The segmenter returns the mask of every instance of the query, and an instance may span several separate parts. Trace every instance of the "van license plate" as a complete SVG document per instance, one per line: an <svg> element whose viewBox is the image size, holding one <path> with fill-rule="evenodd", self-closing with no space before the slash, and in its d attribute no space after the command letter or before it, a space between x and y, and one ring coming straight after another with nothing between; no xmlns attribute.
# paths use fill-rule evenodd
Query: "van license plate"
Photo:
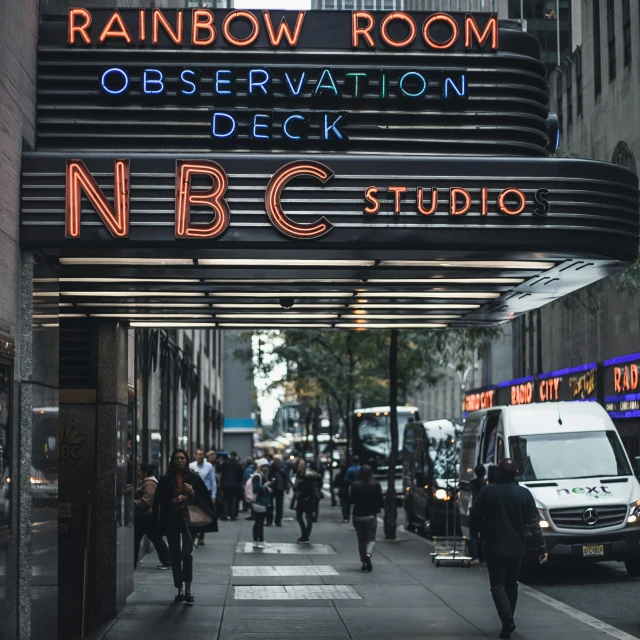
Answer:
<svg viewBox="0 0 640 640"><path fill-rule="evenodd" d="M583 557L591 557L604 556L605 552L604 551L604 544L598 544L594 545L583 545L582 549L583 551Z"/></svg>

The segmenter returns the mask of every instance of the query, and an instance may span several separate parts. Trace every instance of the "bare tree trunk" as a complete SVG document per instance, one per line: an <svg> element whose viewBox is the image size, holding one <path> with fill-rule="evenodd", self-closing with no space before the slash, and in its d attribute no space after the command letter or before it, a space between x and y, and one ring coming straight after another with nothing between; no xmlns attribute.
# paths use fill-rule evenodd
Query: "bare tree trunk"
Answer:
<svg viewBox="0 0 640 640"><path fill-rule="evenodd" d="M329 401L327 401L330 425L329 428L329 445L328 450L329 480L331 500L331 506L333 507L337 506L337 503L334 491L334 480L333 457L333 453L335 445L334 432L335 434L335 411Z"/></svg>
<svg viewBox="0 0 640 640"><path fill-rule="evenodd" d="M384 537L388 540L397 538L397 511L395 481L398 446L398 419L397 412L398 390L398 370L397 366L398 346L398 329L392 329L389 351L389 393L391 449L389 458L388 477L388 488L385 496L384 511Z"/></svg>

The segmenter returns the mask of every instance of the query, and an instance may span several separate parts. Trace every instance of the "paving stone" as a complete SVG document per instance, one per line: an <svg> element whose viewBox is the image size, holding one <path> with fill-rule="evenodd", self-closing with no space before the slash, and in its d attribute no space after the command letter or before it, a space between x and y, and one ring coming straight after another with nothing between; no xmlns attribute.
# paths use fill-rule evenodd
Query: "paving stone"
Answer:
<svg viewBox="0 0 640 640"><path fill-rule="evenodd" d="M327 544L307 544L305 545L293 543L270 543L264 548L257 548L253 547L253 543L239 543L236 548L236 553L267 554L306 555L314 554L315 555L320 554L325 555L337 553L332 546Z"/></svg>
<svg viewBox="0 0 640 640"><path fill-rule="evenodd" d="M350 599L360 599L360 597L352 587L345 585L293 585L289 586L234 586L234 599L239 600L327 600Z"/></svg>
<svg viewBox="0 0 640 640"><path fill-rule="evenodd" d="M270 577L303 576L339 576L338 572L331 566L298 566L235 566L231 568L233 577Z"/></svg>

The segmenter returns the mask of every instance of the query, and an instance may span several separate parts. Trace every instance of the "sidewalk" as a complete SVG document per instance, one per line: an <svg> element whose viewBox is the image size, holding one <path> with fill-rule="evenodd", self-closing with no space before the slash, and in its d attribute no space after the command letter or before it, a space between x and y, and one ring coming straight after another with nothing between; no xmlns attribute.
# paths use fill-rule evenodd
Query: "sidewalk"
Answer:
<svg viewBox="0 0 640 640"><path fill-rule="evenodd" d="M331 509L326 499L322 501L319 523L314 526L311 546L294 545L299 533L291 511L286 510L283 528L265 528L268 549L258 551L245 544L251 540L251 521L221 522L219 534L208 534L206 546L194 551L194 607L173 605L174 590L170 572L157 571L155 554L146 557L136 573L136 591L104 640L173 640L190 637L225 640L255 640L272 637L282 640L417 640L467 640L497 637L500 627L490 594L484 568L436 567L431 563L427 541L401 531L399 542L378 542L372 574L361 573L353 527L340 523L339 509ZM512 637L516 640L539 640L543 638L569 640L603 640L615 637L580 621L526 593L521 593L516 618L518 628Z"/></svg>

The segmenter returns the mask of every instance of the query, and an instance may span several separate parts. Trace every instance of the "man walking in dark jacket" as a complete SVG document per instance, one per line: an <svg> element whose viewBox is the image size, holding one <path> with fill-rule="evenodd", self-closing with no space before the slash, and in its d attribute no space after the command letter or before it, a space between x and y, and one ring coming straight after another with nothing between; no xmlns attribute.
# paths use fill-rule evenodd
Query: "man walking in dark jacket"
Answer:
<svg viewBox="0 0 640 640"><path fill-rule="evenodd" d="M537 548L540 565L548 560L546 544L539 524L540 518L534 499L529 490L519 485L515 480L517 473L517 464L511 459L507 458L500 461L498 482L482 487L471 509L471 521L481 528L484 545L484 554L487 562L492 596L502 624L501 638L510 638L515 628L514 617L518 592L518 574L525 548L526 531L528 527Z"/></svg>
<svg viewBox="0 0 640 640"><path fill-rule="evenodd" d="M237 520L238 506L241 495L242 482L243 478L243 469L241 464L235 451L231 451L229 457L225 459L221 466L221 484L223 488L223 493L225 505L225 519L229 518L233 521Z"/></svg>
<svg viewBox="0 0 640 640"><path fill-rule="evenodd" d="M267 512L266 525L270 526L273 522L275 510L275 526L282 527L284 495L288 491L290 486L290 479L288 467L283 463L283 459L281 455L275 455L268 473L268 480L272 482L272 505Z"/></svg>

